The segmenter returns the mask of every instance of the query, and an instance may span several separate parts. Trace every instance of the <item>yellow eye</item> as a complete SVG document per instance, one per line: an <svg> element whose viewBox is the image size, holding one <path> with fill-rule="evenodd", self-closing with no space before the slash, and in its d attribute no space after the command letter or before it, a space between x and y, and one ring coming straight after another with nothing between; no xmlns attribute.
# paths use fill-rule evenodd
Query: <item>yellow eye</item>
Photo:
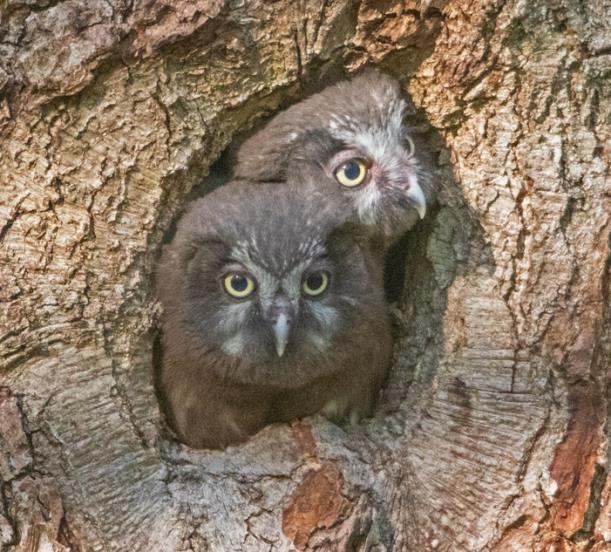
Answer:
<svg viewBox="0 0 611 552"><path fill-rule="evenodd" d="M250 277L241 273L229 273L223 279L223 285L226 292L231 296L235 298L242 299L247 297L253 293L255 289L255 281Z"/></svg>
<svg viewBox="0 0 611 552"><path fill-rule="evenodd" d="M308 276L304 281L302 286L304 293L308 295L313 297L321 295L327 288L329 283L329 276L327 272L323 271L318 271L310 274Z"/></svg>
<svg viewBox="0 0 611 552"><path fill-rule="evenodd" d="M335 172L335 178L342 186L349 187L355 187L363 183L367 175L368 170L367 166L363 160L356 158L347 161L341 165L339 167Z"/></svg>

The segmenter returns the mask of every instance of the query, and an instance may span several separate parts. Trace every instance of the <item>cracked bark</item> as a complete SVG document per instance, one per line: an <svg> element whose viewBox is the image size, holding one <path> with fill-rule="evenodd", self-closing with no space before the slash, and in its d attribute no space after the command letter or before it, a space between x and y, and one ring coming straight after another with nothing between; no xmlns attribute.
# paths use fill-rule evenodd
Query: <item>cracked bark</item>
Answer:
<svg viewBox="0 0 611 552"><path fill-rule="evenodd" d="M343 0L287 2L66 0L42 2L4 2L0 8L0 546L8 550L210 550L604 551L611 541L610 417L609 194L609 33L604 0L511 1L351 2ZM246 444L223 453L192 451L175 443L165 426L155 397L153 372L158 307L151 293L151 278L161 241L192 192L210 189L204 176L223 150L281 107L369 63L397 75L413 99L416 141L440 186L439 204L390 257L397 347L391 376L376 418L351 431L317 418L267 428Z"/></svg>

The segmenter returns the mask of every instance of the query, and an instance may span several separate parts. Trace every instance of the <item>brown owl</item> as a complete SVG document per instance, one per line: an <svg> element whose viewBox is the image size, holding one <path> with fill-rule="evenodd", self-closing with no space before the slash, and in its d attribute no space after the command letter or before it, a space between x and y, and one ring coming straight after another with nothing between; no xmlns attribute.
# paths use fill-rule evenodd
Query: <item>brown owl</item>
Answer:
<svg viewBox="0 0 611 552"><path fill-rule="evenodd" d="M191 204L179 222L173 241L164 248L157 275L158 294L163 306L161 389L167 403L170 421L182 441L195 448L221 448L243 441L269 423L286 421L320 412L335 421L354 420L370 415L389 366L391 346L389 322L383 291L381 262L357 227L350 223L349 210L320 192L319 179L312 170L307 177L283 186L233 181Z"/></svg>
<svg viewBox="0 0 611 552"><path fill-rule="evenodd" d="M374 70L370 70L356 78L333 85L278 114L261 130L244 143L238 151L235 177L262 182L281 182L288 181L315 165L328 176L318 184L334 203L340 195L349 200L348 205L356 221L386 248L416 223L418 216L425 217L427 203L432 199L433 190L429 173L421 168L418 157L404 121L404 115L407 105L398 82Z"/></svg>

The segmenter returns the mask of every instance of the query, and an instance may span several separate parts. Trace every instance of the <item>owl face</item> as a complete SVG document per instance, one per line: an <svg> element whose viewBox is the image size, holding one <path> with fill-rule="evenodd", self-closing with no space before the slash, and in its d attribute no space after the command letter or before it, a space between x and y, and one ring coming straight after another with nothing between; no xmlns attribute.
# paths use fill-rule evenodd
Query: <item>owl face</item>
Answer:
<svg viewBox="0 0 611 552"><path fill-rule="evenodd" d="M340 259L334 256L323 239L310 238L298 244L292 249L282 249L282 258L273 257L267 259L255 236L233 242L215 242L202 244L203 250L191 260L189 267L193 303L199 306L193 323L199 323L198 313L209 313L213 317L206 316L207 330L224 354L273 362L282 358L324 353L328 348L338 328L342 323L342 313L351 303L345 293L345 283L339 268Z"/></svg>
<svg viewBox="0 0 611 552"><path fill-rule="evenodd" d="M339 83L281 113L266 127L243 145L239 155L236 172L239 176L248 173L261 180L283 180L294 176L315 165L323 169L327 177L321 184L327 194L348 197L354 215L359 223L382 235L388 242L392 242L426 213L427 201L425 190L429 192L418 164L414 145L403 122L406 105L397 82L372 70L348 82Z"/></svg>
<svg viewBox="0 0 611 552"><path fill-rule="evenodd" d="M324 189L329 201L346 206L350 209L355 220L373 233L381 235L387 243L391 243L413 225L417 216L424 218L426 211L426 199L419 182L416 165L411 153L409 138L400 136L401 128L366 129L350 128L350 122L343 121L344 127L338 127L333 135L325 131L313 131L304 136L294 151L288 167L289 174L309 175L309 181Z"/></svg>
<svg viewBox="0 0 611 552"><path fill-rule="evenodd" d="M381 287L369 270L361 247L351 231L346 231L332 218L327 205L304 207L295 193L304 193L303 188L293 190L288 186L230 183L197 202L181 221L174 242L165 250L160 276L170 264L181 272L181 281L170 284L168 292L161 295L168 319L178 319L201 350L215 349L222 352L231 368L231 379L245 383L290 386L317 376L317 370L324 371L332 359L329 351L338 343L349 342L351 332L364 314L371 299L378 301Z"/></svg>

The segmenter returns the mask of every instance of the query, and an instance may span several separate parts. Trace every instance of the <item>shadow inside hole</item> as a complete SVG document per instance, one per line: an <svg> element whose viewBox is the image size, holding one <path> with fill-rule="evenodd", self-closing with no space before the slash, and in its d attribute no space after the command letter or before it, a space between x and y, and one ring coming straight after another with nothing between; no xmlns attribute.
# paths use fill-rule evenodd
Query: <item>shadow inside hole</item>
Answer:
<svg viewBox="0 0 611 552"><path fill-rule="evenodd" d="M386 299L390 305L401 303L408 288L415 286L411 291L417 291L420 286L418 280L414 281L412 266L418 264L422 265L427 263L426 258L426 252L427 242L433 231L434 222L439 209L435 206L429 208L426 219L420 221L409 231L402 236L389 248L384 257L384 290Z"/></svg>
<svg viewBox="0 0 611 552"><path fill-rule="evenodd" d="M232 176L232 161L230 148L226 148L216 161L210 167L208 175L200 180L185 197L182 209L178 211L165 232L161 241L162 246L171 242L176 232L177 224L185 213L185 209L195 200L208 194L231 180Z"/></svg>
<svg viewBox="0 0 611 552"><path fill-rule="evenodd" d="M406 273L406 267L405 258L412 242L412 230L404 235L394 244L389 249L385 254L384 263L384 290L386 298L389 303L397 302L402 296Z"/></svg>
<svg viewBox="0 0 611 552"><path fill-rule="evenodd" d="M161 374L163 354L162 338L161 333L161 327L155 334L153 340L152 356L153 372L153 382L155 394L159 405L161 416L161 420L163 424L160 430L161 436L169 440L174 441L178 440L172 428L171 412L161 381Z"/></svg>

